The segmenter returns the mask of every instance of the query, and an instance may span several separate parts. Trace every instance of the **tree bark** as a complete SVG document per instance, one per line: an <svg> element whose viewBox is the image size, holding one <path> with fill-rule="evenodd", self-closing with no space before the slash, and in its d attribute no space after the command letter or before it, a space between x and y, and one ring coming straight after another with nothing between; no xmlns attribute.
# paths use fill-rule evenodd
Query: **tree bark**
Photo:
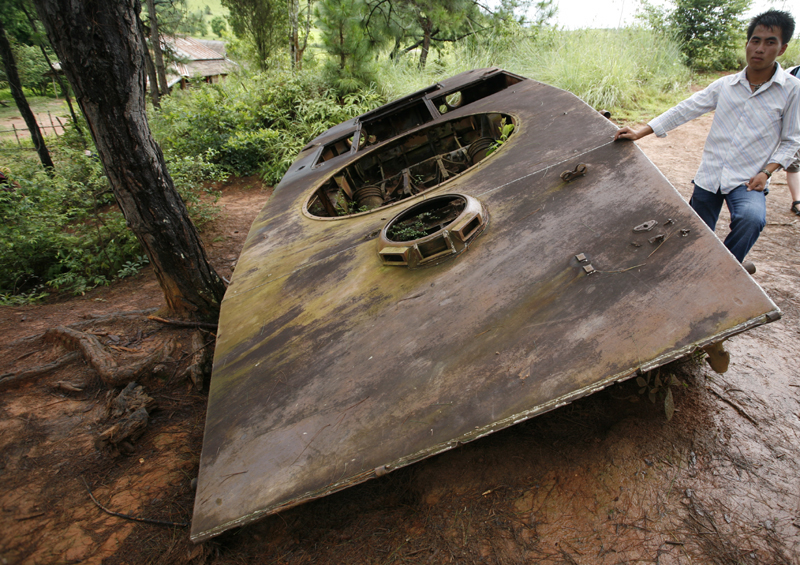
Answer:
<svg viewBox="0 0 800 565"><path fill-rule="evenodd" d="M35 0L36 7L53 47L60 58L65 73L72 86L89 127L118 203L129 225L145 249L164 293L168 309L173 315L208 321L216 320L224 290L224 283L207 261L203 246L166 168L162 152L152 137L145 114L144 48L137 27L137 18L141 7L138 0Z"/></svg>
<svg viewBox="0 0 800 565"><path fill-rule="evenodd" d="M150 91L151 97L154 107L159 108L160 106L160 98L156 72L149 51L146 47L146 38L143 24L140 17L137 17L137 26L141 43L145 46L144 53L146 71L150 87Z"/></svg>
<svg viewBox="0 0 800 565"><path fill-rule="evenodd" d="M31 110L23 91L16 64L2 21L0 21L0 57L4 64L7 80L13 97L18 108L24 119L43 167L52 169L54 166L37 123L35 116Z"/></svg>
<svg viewBox="0 0 800 565"><path fill-rule="evenodd" d="M420 22L423 30L423 37L419 63L419 69L425 69L427 58L430 48L433 24L427 17L423 17Z"/></svg>
<svg viewBox="0 0 800 565"><path fill-rule="evenodd" d="M310 34L311 20L311 0L307 0L307 3L304 36L302 44L297 47L297 70L302 70L302 61L304 53L307 47Z"/></svg>
<svg viewBox="0 0 800 565"><path fill-rule="evenodd" d="M290 62L292 70L297 70L299 41L299 0L289 0L288 4L289 8L290 32L289 42L290 46Z"/></svg>
<svg viewBox="0 0 800 565"><path fill-rule="evenodd" d="M153 52L156 70L160 87L160 95L165 96L169 94L169 89L161 47L160 35L158 29L157 15L154 0L146 0L148 8L151 36L151 45Z"/></svg>

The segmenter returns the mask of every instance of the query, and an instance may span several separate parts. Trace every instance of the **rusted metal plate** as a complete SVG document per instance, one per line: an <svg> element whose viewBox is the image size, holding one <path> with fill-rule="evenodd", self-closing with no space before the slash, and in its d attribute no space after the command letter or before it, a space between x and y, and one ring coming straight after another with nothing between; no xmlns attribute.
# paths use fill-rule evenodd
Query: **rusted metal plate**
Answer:
<svg viewBox="0 0 800 565"><path fill-rule="evenodd" d="M380 111L341 125L309 144L291 168L252 227L222 307L191 537L200 541L257 518L352 485L496 431L687 354L699 347L779 317L777 308L634 144L611 142L616 127L571 94L531 80L510 78L496 69L468 72L393 104L385 116ZM382 154L380 167L405 172L390 160L415 143L437 144L430 126L462 117L507 115L515 124L514 133L495 153L426 192L386 207L349 216L323 216L342 204L332 177L339 175L350 183L369 168L364 156ZM414 269L385 264L378 254L378 234L397 214L433 196L457 193L475 198L488 213L488 224L464 251L439 264ZM443 107L442 92L461 91L462 106ZM503 76L502 88L479 86ZM425 182L414 168L412 182Z"/></svg>

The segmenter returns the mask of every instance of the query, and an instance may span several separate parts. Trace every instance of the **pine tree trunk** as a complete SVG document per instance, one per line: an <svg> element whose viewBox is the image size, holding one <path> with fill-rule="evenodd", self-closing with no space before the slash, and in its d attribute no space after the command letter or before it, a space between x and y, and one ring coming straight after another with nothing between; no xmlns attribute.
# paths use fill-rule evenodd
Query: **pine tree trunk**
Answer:
<svg viewBox="0 0 800 565"><path fill-rule="evenodd" d="M140 17L137 17L137 25L140 41L144 47L145 67L150 89L150 94L154 107L159 108L160 106L160 98L157 80L157 76L155 70L149 51L146 46L146 38L143 24Z"/></svg>
<svg viewBox="0 0 800 565"><path fill-rule="evenodd" d="M160 95L165 96L169 94L169 89L161 47L160 34L159 35L157 16L154 0L147 0L151 34L151 43L157 75L160 87Z"/></svg>
<svg viewBox="0 0 800 565"><path fill-rule="evenodd" d="M430 47L433 24L428 18L422 18L423 37L422 48L421 50L419 64L419 69L425 69L427 58Z"/></svg>
<svg viewBox="0 0 800 565"><path fill-rule="evenodd" d="M54 168L54 166L37 123L35 116L31 110L23 91L16 64L2 21L0 21L0 58L3 62L8 83L13 97L31 135L33 143L38 153L42 165L47 168Z"/></svg>
<svg viewBox="0 0 800 565"><path fill-rule="evenodd" d="M292 71L297 70L299 39L298 14L299 10L299 0L289 0L288 4L289 8L290 32L290 60Z"/></svg>
<svg viewBox="0 0 800 565"><path fill-rule="evenodd" d="M123 214L147 253L165 296L167 307L173 315L203 320L216 320L225 285L207 261L203 246L167 171L161 150L152 138L145 114L144 47L136 25L140 6L138 0L35 0L35 5L88 123L99 154Z"/></svg>

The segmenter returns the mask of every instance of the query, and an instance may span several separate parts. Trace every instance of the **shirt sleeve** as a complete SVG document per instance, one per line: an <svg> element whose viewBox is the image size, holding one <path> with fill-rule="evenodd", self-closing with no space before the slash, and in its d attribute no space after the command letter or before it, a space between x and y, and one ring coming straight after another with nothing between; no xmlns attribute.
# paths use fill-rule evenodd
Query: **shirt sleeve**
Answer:
<svg viewBox="0 0 800 565"><path fill-rule="evenodd" d="M665 137L669 131L716 108L720 86L724 78L717 80L703 90L698 92L669 110L647 123L653 130L657 137Z"/></svg>
<svg viewBox="0 0 800 565"><path fill-rule="evenodd" d="M768 162L773 163L778 163L784 168L788 167L794 160L795 156L800 148L800 88L794 87L789 94L783 115L782 121L780 142L770 158Z"/></svg>

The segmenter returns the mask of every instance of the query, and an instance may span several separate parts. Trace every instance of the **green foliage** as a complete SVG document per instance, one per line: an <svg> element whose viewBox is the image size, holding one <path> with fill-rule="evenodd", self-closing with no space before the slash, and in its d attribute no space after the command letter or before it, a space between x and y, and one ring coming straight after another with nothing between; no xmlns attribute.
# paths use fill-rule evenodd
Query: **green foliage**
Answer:
<svg viewBox="0 0 800 565"><path fill-rule="evenodd" d="M671 387L676 386L687 386L673 374L668 374L662 377L660 368L653 375L653 371L649 371L643 376L636 377L636 382L639 387L639 396L647 395L651 403L655 404L658 399L663 401L664 408L667 421L672 419L675 410L673 393ZM638 398L634 396L630 400L638 402Z"/></svg>
<svg viewBox="0 0 800 565"><path fill-rule="evenodd" d="M490 155L496 151L506 142L513 131L514 127L514 123L507 123L504 117L501 122L501 135L492 145L486 152L486 156Z"/></svg>
<svg viewBox="0 0 800 565"><path fill-rule="evenodd" d="M222 5L230 11L229 21L234 34L241 39L251 44L257 68L267 70L270 66L270 62L274 60L276 52L287 44L288 30L288 16L285 3L275 0L222 0Z"/></svg>
<svg viewBox="0 0 800 565"><path fill-rule="evenodd" d="M16 185L13 190L0 192L0 214L5 220L0 226L0 294L38 293L45 285L78 293L98 284L106 284L125 263L141 254L138 242L125 225L125 220L113 204L114 200L101 166L96 160L64 147L53 152L57 173L47 175L36 162L16 151L11 165L12 179Z"/></svg>
<svg viewBox="0 0 800 565"><path fill-rule="evenodd" d="M607 109L617 114L656 99L653 112L670 107L676 100L663 98L671 92L679 100L687 96L692 74L683 64L683 57L676 42L663 35L642 28L629 28L617 30L591 30L561 31L545 28L532 33L525 28L508 26L492 34L460 43L423 70L418 69L414 61L402 57L381 66L376 80L387 99L393 99L463 71L478 68L497 66L572 92L594 107Z"/></svg>
<svg viewBox="0 0 800 565"><path fill-rule="evenodd" d="M665 8L657 6L643 0L641 20L652 30L668 34L680 42L682 52L685 56L689 66L698 70L712 70L717 71L734 69L740 67L743 57L743 50L746 40L745 25L740 19L751 4L751 0L674 0L674 8Z"/></svg>
<svg viewBox="0 0 800 565"><path fill-rule="evenodd" d="M789 42L786 50L782 56L777 59L783 69L788 69L794 66L800 65L800 41L798 41L799 32L796 32L793 40Z"/></svg>
<svg viewBox="0 0 800 565"><path fill-rule="evenodd" d="M165 160L176 189L186 205L193 223L198 230L202 230L205 224L214 219L219 213L219 209L213 206L220 196L219 192L213 188L213 183L223 182L228 176L222 168L217 165L206 160L205 155L191 155L181 156L165 151Z"/></svg>
<svg viewBox="0 0 800 565"><path fill-rule="evenodd" d="M51 79L44 74L50 70L41 52L40 48L34 45L27 45L18 43L12 40L12 49L20 78L21 83L23 87L36 95L46 95L48 87L51 85Z"/></svg>
<svg viewBox="0 0 800 565"><path fill-rule="evenodd" d="M277 183L305 144L334 125L379 106L384 101L373 89L339 98L335 91L319 81L318 76L305 72L295 74L276 72L249 77L233 76L223 82L177 93L163 100L160 110L153 110L149 121L155 136L167 154L177 156L203 155L204 161L217 165L229 174L248 175L259 171L267 183Z"/></svg>
<svg viewBox="0 0 800 565"><path fill-rule="evenodd" d="M49 289L78 293L137 272L147 261L136 238L119 210L100 161L93 154L85 155L79 136L68 125L66 134L58 139L50 138L49 144L55 165L55 172L46 175L30 149L10 142L2 144L3 162L11 171L12 186L0 192L0 268L0 304L26 303L45 296ZM217 194L208 187L208 180L221 180L224 176L220 168L195 156L180 157L167 154L168 166L176 187L186 203L195 224L201 226L217 214L213 203Z"/></svg>
<svg viewBox="0 0 800 565"><path fill-rule="evenodd" d="M224 18L220 16L217 16L212 19L211 24L211 28L214 34L221 38L227 33L227 26L226 22Z"/></svg>
<svg viewBox="0 0 800 565"><path fill-rule="evenodd" d="M186 0L170 0L165 2L156 0L157 20L160 34L171 35L179 34L193 36L206 36L207 30L205 19L205 15L202 9L191 9Z"/></svg>
<svg viewBox="0 0 800 565"><path fill-rule="evenodd" d="M388 231L389 240L400 242L411 241L425 237L434 231L439 229L437 224L442 218L434 211L423 212L403 222L391 226ZM432 224L435 227L431 228Z"/></svg>
<svg viewBox="0 0 800 565"><path fill-rule="evenodd" d="M367 6L363 0L321 0L317 5L316 13L317 25L321 32L322 46L330 57L326 71L329 80L333 82L339 91L352 93L374 81L371 66L376 41L370 37L364 22L368 15Z"/></svg>

